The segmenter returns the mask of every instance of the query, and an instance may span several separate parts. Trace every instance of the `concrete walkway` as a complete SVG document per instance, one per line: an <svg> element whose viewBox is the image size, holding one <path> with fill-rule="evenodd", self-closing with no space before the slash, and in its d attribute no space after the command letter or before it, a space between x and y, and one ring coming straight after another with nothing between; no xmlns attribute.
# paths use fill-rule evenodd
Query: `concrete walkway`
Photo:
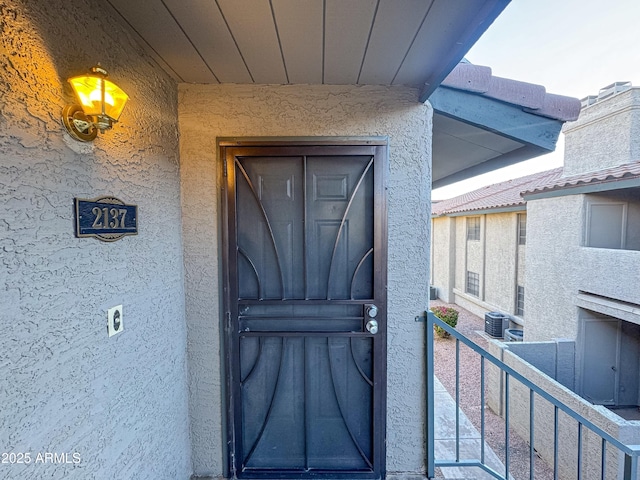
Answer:
<svg viewBox="0 0 640 480"><path fill-rule="evenodd" d="M437 460L455 460L456 454L456 408L455 401L449 394L439 380L435 376L434 381L435 415L435 456ZM481 436L461 409L459 426L460 438L460 460L479 460L481 455ZM441 469L442 476L447 479L474 479L481 480L496 479L478 467L447 467ZM496 454L485 442L485 464L498 473L504 475L504 466Z"/></svg>

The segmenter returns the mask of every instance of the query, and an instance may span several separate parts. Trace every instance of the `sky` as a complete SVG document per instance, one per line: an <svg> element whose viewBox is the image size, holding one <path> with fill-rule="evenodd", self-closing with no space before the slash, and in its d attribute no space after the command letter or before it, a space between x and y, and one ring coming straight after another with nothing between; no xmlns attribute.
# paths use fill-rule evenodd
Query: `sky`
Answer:
<svg viewBox="0 0 640 480"><path fill-rule="evenodd" d="M617 81L631 81L634 86L640 86L640 0L513 0L465 56L473 64L492 67L492 75L543 85L549 93L571 96L581 99L589 95L596 95L600 89ZM438 200L449 198L494 183L562 166L564 143L561 133L555 152L461 182L433 190L431 199Z"/></svg>

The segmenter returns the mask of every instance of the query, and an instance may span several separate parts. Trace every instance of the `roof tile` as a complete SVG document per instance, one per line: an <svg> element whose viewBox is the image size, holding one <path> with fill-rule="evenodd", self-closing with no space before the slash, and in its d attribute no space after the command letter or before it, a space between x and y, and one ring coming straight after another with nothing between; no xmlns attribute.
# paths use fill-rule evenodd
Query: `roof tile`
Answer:
<svg viewBox="0 0 640 480"><path fill-rule="evenodd" d="M437 202L432 205L432 216L439 216L519 206L526 203L521 194L524 190L535 189L555 181L561 176L562 167L549 170L491 185L482 188L450 199Z"/></svg>
<svg viewBox="0 0 640 480"><path fill-rule="evenodd" d="M440 216L453 215L520 206L526 204L524 196L565 189L586 185L596 185L628 179L640 179L640 160L615 167L568 177L562 177L562 167L486 186L468 193L432 204L432 216L436 217Z"/></svg>
<svg viewBox="0 0 640 480"><path fill-rule="evenodd" d="M522 191L523 195L541 193L545 192L571 188L583 185L594 185L617 181L623 179L640 178L640 161L633 162L610 168L567 177L562 177L554 179L550 179L547 183L540 185L531 185Z"/></svg>
<svg viewBox="0 0 640 480"><path fill-rule="evenodd" d="M563 121L572 121L577 119L580 112L581 104L579 99L571 97L547 93L544 86L493 76L490 67L474 65L463 61L457 65L449 75L442 81L441 86L469 92L491 98L518 106L528 113Z"/></svg>

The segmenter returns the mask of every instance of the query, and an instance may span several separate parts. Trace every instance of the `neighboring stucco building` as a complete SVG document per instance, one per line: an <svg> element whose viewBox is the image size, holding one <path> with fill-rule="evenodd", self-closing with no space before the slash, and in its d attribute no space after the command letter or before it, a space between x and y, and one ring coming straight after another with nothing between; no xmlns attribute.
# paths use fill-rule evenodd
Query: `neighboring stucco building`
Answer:
<svg viewBox="0 0 640 480"><path fill-rule="evenodd" d="M525 286L527 231L527 217L526 204L520 194L523 190L543 185L560 176L560 168L488 186L451 199L435 202L432 207L432 230L431 285L436 289L438 297L444 301L457 304L480 316L490 311L498 311L509 316L511 321L523 327L526 323L524 298Z"/></svg>
<svg viewBox="0 0 640 480"><path fill-rule="evenodd" d="M523 134L507 139L487 118L473 126L495 155L475 157L476 151L432 163L433 127L465 144L454 115L438 120L428 99L435 94L439 112L448 112L449 92L436 93L441 81L454 70L453 82L475 67L454 69L466 51L504 8L507 1L431 2L223 1L218 2L46 1L0 0L0 253L0 319L6 330L0 337L0 452L31 455L31 462L0 464L0 478L184 479L192 475L215 476L317 478L339 475L350 478L419 477L425 474L423 325L412 320L428 307L430 184L523 159L556 141L567 99L545 94L502 126L522 127ZM66 78L86 70L99 60L130 98L120 122L91 143L79 143L67 134L61 123L62 108L74 100ZM74 200L112 197L137 206L137 233L111 243L75 236ZM107 311L121 304L123 330L111 338L107 333ZM307 428L307 420L332 426L327 430ZM543 132L543 147L525 135ZM49 462L35 462L36 454L50 454Z"/></svg>
<svg viewBox="0 0 640 480"><path fill-rule="evenodd" d="M640 89L626 84L615 84L602 90L599 96L587 98L579 119L564 126L566 142L563 175L546 185L528 189L522 194L527 203L528 233L525 306L531 322L527 325L525 340L538 341L562 338L576 341L576 378L575 391L594 403L616 406L640 406L640 216Z"/></svg>

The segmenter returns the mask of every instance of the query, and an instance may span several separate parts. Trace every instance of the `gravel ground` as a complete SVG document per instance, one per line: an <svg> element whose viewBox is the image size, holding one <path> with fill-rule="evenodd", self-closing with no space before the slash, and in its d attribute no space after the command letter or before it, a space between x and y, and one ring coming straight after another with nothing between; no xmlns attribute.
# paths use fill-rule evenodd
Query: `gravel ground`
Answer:
<svg viewBox="0 0 640 480"><path fill-rule="evenodd" d="M473 424L480 432L481 414L480 387L480 356L461 343L460 350L460 401L462 409ZM455 340L451 338L441 338L435 335L434 358L436 377L440 380L451 396L455 398ZM483 348L487 347L487 340L477 332L484 332L484 319L479 317L456 305L450 305L440 301L431 301L432 306L442 305L453 307L460 312L456 329L465 336ZM517 480L529 480L529 448L527 443L514 433L510 433L509 439L510 467L510 474ZM487 406L485 410L485 433L487 442L504 464L505 428L504 419L493 413ZM534 473L536 480L553 480L553 471L540 458L536 456ZM437 478L443 478L440 473Z"/></svg>

